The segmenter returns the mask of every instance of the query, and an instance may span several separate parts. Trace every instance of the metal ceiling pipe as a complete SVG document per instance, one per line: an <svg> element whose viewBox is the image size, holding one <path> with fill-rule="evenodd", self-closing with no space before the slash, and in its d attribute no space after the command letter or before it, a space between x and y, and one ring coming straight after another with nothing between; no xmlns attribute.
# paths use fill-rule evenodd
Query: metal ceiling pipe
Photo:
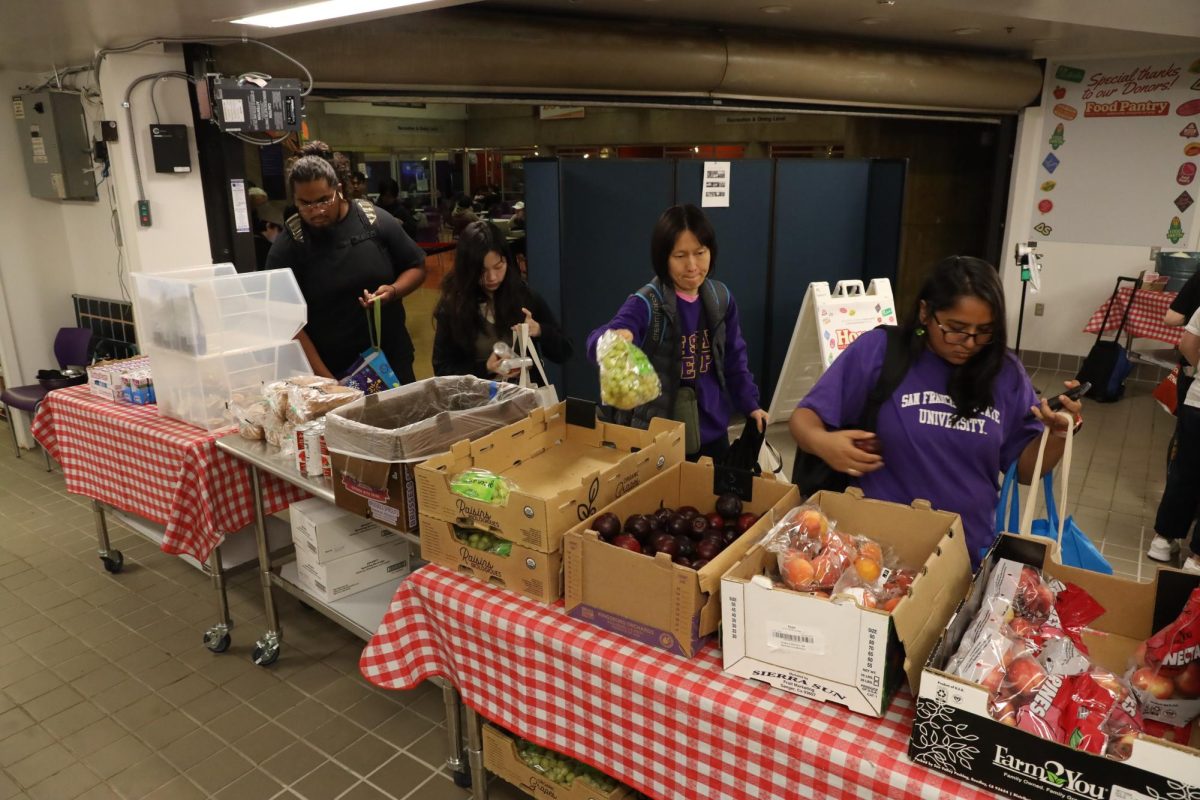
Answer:
<svg viewBox="0 0 1200 800"><path fill-rule="evenodd" d="M473 8L454 8L407 15L271 38L270 42L307 64L319 87L376 89L569 96L586 94L720 98L899 108L1014 112L1034 101L1041 89L1041 70L1034 62L989 55L950 53L853 43L821 42L752 31L730 31L661 23L530 15ZM230 45L217 50L217 67L226 74L263 70L280 77L293 75L295 67L251 45Z"/></svg>

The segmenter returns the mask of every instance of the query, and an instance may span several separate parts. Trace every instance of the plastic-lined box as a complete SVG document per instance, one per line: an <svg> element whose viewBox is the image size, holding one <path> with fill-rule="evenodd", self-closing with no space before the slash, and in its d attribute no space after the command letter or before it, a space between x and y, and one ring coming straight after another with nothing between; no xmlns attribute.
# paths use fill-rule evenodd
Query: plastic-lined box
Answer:
<svg viewBox="0 0 1200 800"><path fill-rule="evenodd" d="M144 350L169 351L195 356L203 356L290 340L307 322L307 307L291 269L281 269L239 274L228 263L158 274L133 273L138 337Z"/></svg>
<svg viewBox="0 0 1200 800"><path fill-rule="evenodd" d="M233 423L226 409L230 402L244 404L262 395L262 384L298 375L311 374L311 368L298 340L284 343L233 351L202 357L191 356L167 350L150 349L157 404L162 414L213 431Z"/></svg>

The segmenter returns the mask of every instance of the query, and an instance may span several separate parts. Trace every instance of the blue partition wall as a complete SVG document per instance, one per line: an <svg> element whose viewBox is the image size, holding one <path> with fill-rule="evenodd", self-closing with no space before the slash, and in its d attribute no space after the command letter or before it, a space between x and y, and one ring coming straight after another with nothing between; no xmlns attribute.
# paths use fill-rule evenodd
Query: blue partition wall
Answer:
<svg viewBox="0 0 1200 800"><path fill-rule="evenodd" d="M728 284L738 303L752 371L758 380L763 407L768 405L809 282L896 277L906 163L901 161L743 160L731 162L730 207L705 209L717 232L719 255L715 276ZM586 336L592 329L610 319L628 295L653 277L648 245L654 223L665 208L676 203L699 203L703 161L623 160L531 160L526 163L529 277L532 285L558 313L577 350L557 381L560 394L598 399L597 369L585 357Z"/></svg>

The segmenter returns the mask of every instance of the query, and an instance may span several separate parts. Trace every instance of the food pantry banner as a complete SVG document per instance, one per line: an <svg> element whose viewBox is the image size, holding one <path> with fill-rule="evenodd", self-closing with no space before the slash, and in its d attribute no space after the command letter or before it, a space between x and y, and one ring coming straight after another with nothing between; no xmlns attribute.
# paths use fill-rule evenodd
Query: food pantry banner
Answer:
<svg viewBox="0 0 1200 800"><path fill-rule="evenodd" d="M1194 182L1200 158L1200 58L1200 53L1105 61L1048 62L1043 97L1044 116L1036 190L1031 212L1033 237L1038 240L1133 245L1177 246L1193 240L1197 186Z"/></svg>

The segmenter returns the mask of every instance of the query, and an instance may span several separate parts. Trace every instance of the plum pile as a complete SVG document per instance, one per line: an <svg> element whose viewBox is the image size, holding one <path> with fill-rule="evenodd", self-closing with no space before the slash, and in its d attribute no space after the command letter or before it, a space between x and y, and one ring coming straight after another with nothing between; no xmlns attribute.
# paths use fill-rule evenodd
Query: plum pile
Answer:
<svg viewBox="0 0 1200 800"><path fill-rule="evenodd" d="M610 511L595 518L590 527L597 532L602 540L615 546L652 556L665 552L675 564L699 570L753 526L758 520L758 515L744 511L741 499L736 494L729 493L718 496L713 512L703 513L689 504L675 509L663 507L650 514L632 514L623 521Z"/></svg>

